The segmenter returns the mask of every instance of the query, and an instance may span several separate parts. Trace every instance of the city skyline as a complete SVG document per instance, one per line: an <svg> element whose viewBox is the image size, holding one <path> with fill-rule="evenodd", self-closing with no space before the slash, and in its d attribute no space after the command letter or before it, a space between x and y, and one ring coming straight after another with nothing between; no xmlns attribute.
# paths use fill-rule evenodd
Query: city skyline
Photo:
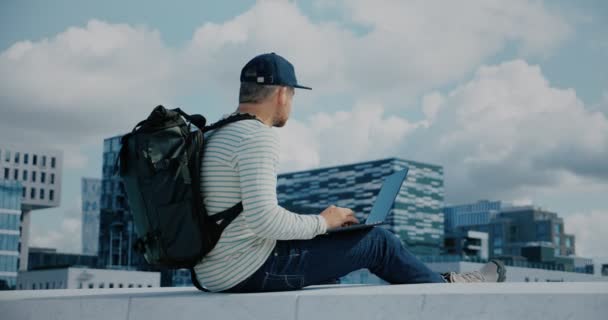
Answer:
<svg viewBox="0 0 608 320"><path fill-rule="evenodd" d="M569 2L519 2L483 6L429 2L425 7L410 2L376 5L372 2L346 2L240 1L214 6L193 1L180 6L135 2L125 5L117 1L87 5L66 1L52 4L9 2L0 5L4 24L23 28L5 28L0 35L1 112L0 133L5 140L27 145L43 145L64 151L64 169L61 207L33 213L31 245L52 245L63 251L78 252L81 219L80 178L101 177L103 139L127 132L158 104L182 108L190 113L203 113L211 123L235 108L239 69L251 55L274 50L293 61L300 81L313 87L313 91L296 94L293 114L285 129L278 130L282 141L282 173L394 157L439 164L445 169L445 205L488 199L541 206L564 217L567 232L577 236L577 253L595 258L608 256L605 246L608 238L600 229L608 222L608 163L608 71L603 63L608 56L606 5L600 1ZM47 12L44 19L37 19L39 11ZM165 16L173 11L179 19Z"/></svg>

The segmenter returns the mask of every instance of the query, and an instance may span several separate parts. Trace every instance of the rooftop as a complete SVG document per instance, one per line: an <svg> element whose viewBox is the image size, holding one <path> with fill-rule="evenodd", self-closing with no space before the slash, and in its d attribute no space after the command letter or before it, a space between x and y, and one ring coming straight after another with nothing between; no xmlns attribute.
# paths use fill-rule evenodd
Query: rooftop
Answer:
<svg viewBox="0 0 608 320"><path fill-rule="evenodd" d="M379 286L313 286L300 291L250 294L219 294L199 292L192 288L101 289L87 290L51 290L0 292L0 313L7 319L134 319L151 320L184 319L352 319L557 319L603 319L608 312L608 282L592 283L520 283L387 285Z"/></svg>

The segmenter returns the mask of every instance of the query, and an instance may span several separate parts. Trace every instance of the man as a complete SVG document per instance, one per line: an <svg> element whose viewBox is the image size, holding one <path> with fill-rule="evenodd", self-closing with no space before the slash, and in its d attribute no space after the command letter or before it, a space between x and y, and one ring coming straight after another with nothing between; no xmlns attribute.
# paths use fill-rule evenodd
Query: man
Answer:
<svg viewBox="0 0 608 320"><path fill-rule="evenodd" d="M279 140L273 127L283 127L289 118L295 88L312 89L298 84L292 64L276 53L258 55L247 63L241 71L239 105L235 113L248 113L256 116L256 120L244 120L229 124L207 135L201 173L202 189L204 205L210 215L223 211L242 201L243 211L224 231L217 245L195 268L198 280L208 289L215 292L249 292L293 290L338 278L358 269L366 268L389 283L495 282L504 280L504 266L499 262L490 262L479 271L463 274L451 273L443 276L433 272L403 247L400 240L385 228L376 228L325 235L326 230L358 222L351 209L330 206L318 215L302 215L288 211L278 205L276 193L277 169L279 162Z"/></svg>

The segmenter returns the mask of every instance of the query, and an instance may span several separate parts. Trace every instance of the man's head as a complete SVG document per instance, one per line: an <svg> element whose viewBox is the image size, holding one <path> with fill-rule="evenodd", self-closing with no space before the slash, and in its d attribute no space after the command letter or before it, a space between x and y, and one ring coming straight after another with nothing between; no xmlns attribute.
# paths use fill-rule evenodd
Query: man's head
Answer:
<svg viewBox="0 0 608 320"><path fill-rule="evenodd" d="M294 67L291 63L282 57L274 53L270 53L256 56L243 67L240 78L241 84L239 95L239 110L254 113L266 123L273 126L280 127L284 126L289 117L291 110L293 97L295 93L294 88L310 89L312 88L302 86L297 83Z"/></svg>

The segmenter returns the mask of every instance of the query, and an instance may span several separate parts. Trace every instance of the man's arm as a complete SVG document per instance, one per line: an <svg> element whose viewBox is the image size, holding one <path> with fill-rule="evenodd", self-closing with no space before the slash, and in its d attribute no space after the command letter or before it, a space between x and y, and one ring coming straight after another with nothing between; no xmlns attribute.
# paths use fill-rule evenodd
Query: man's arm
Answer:
<svg viewBox="0 0 608 320"><path fill-rule="evenodd" d="M279 206L276 193L277 175L277 167L279 155L279 143L278 138L272 130L257 131L255 135L243 140L240 144L233 162L240 178L242 200L244 210L242 214L248 226L253 232L261 237L279 240L309 239L326 232L327 226L324 218L319 215L301 215L293 213Z"/></svg>

